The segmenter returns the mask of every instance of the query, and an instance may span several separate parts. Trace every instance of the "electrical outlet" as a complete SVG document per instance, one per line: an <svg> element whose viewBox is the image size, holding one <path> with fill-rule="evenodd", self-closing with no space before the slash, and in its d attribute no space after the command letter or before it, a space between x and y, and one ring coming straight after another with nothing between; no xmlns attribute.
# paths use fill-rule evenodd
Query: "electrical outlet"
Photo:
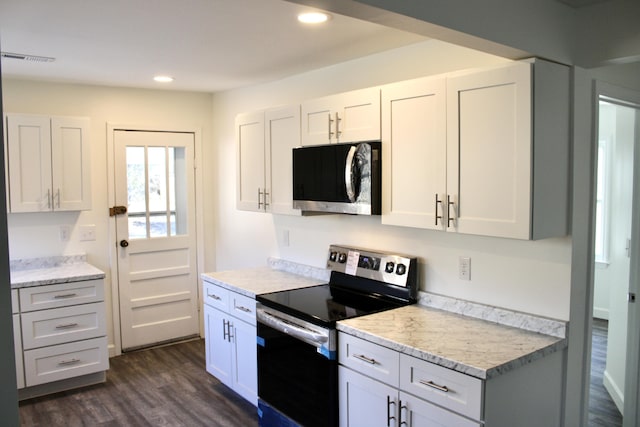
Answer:
<svg viewBox="0 0 640 427"><path fill-rule="evenodd" d="M459 279L461 280L470 281L471 279L471 258L469 257L459 257Z"/></svg>
<svg viewBox="0 0 640 427"><path fill-rule="evenodd" d="M59 237L61 242L66 242L70 240L71 231L71 227L67 225L61 225L59 231Z"/></svg>

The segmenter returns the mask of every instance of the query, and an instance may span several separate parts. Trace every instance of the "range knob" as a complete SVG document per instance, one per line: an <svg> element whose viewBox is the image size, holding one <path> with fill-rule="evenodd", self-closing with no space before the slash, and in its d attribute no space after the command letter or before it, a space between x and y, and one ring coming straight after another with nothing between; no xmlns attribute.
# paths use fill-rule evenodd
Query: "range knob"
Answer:
<svg viewBox="0 0 640 427"><path fill-rule="evenodd" d="M395 265L393 262L387 262L385 266L385 272L388 273L393 273Z"/></svg>
<svg viewBox="0 0 640 427"><path fill-rule="evenodd" d="M342 252L338 254L338 262L341 263L345 263L347 259L347 254L343 252Z"/></svg>
<svg viewBox="0 0 640 427"><path fill-rule="evenodd" d="M396 274L399 275L404 275L406 272L406 266L403 264L398 264L396 268Z"/></svg>
<svg viewBox="0 0 640 427"><path fill-rule="evenodd" d="M337 258L337 252L333 251L331 253L330 251L329 259L330 261L335 262Z"/></svg>

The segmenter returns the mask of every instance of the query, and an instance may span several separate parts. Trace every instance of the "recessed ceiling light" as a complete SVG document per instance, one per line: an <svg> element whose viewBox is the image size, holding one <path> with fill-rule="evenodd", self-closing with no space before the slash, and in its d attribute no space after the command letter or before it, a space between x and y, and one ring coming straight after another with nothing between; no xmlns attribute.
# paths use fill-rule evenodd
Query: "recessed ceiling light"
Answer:
<svg viewBox="0 0 640 427"><path fill-rule="evenodd" d="M298 15L298 20L303 23L308 24L317 24L325 22L329 19L329 15L325 13L319 12L311 12L307 13L303 13Z"/></svg>
<svg viewBox="0 0 640 427"><path fill-rule="evenodd" d="M158 75L158 76L153 77L154 81L162 83L168 83L174 81L174 78L170 76L162 75Z"/></svg>

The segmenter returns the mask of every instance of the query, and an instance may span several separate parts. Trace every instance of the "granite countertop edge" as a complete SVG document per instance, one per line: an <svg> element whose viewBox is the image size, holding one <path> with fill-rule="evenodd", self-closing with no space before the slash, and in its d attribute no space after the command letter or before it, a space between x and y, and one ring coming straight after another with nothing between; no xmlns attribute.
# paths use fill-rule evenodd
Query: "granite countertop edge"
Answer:
<svg viewBox="0 0 640 427"><path fill-rule="evenodd" d="M10 262L11 276L10 284L12 289L17 289L31 287L66 283L99 279L105 278L106 274L101 270L85 261L86 255L72 255L68 256L13 260Z"/></svg>
<svg viewBox="0 0 640 427"><path fill-rule="evenodd" d="M338 322L336 328L340 331L388 348L413 357L462 373L484 380L495 378L512 370L523 366L567 347L567 339L559 338L556 342L519 357L487 369L481 368L463 363L458 360L454 360L443 357L428 350L416 347L379 336L372 332L351 326Z"/></svg>

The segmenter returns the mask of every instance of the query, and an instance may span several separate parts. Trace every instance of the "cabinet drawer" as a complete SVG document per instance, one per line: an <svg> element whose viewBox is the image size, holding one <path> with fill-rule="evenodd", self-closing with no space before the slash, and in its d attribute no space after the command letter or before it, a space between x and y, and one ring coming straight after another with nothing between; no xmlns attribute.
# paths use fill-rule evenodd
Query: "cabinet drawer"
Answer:
<svg viewBox="0 0 640 427"><path fill-rule="evenodd" d="M29 349L98 337L106 336L105 309L104 302L31 312L21 315L24 349Z"/></svg>
<svg viewBox="0 0 640 427"><path fill-rule="evenodd" d="M32 311L95 302L101 302L104 298L103 279L97 279L95 280L83 281L52 285L38 286L19 289L21 313Z"/></svg>
<svg viewBox="0 0 640 427"><path fill-rule="evenodd" d="M12 312L14 314L19 313L19 303L18 290L16 289L12 289L11 292Z"/></svg>
<svg viewBox="0 0 640 427"><path fill-rule="evenodd" d="M478 420L482 420L482 405L483 381L479 379L409 356L400 354L400 389L406 392L471 418Z"/></svg>
<svg viewBox="0 0 640 427"><path fill-rule="evenodd" d="M108 364L107 337L93 339L30 350L24 352L24 362L26 386L31 386L107 370Z"/></svg>
<svg viewBox="0 0 640 427"><path fill-rule="evenodd" d="M483 423L466 418L460 415L403 392L400 392L399 399L402 404L401 408L402 424L410 426L436 426L459 427L482 427Z"/></svg>
<svg viewBox="0 0 640 427"><path fill-rule="evenodd" d="M230 302L229 313L236 317L249 323L256 326L256 314L255 316L256 301L255 299L239 294L235 292L230 292Z"/></svg>
<svg viewBox="0 0 640 427"><path fill-rule="evenodd" d="M339 363L365 375L378 380L395 387L398 387L399 368L399 353L393 350L344 333L339 333L338 340L339 349L338 353Z"/></svg>
<svg viewBox="0 0 640 427"><path fill-rule="evenodd" d="M203 281L204 294L203 292L204 303L212 307L217 308L225 312L229 311L228 310L229 304L229 297L230 291L226 289L207 281Z"/></svg>

